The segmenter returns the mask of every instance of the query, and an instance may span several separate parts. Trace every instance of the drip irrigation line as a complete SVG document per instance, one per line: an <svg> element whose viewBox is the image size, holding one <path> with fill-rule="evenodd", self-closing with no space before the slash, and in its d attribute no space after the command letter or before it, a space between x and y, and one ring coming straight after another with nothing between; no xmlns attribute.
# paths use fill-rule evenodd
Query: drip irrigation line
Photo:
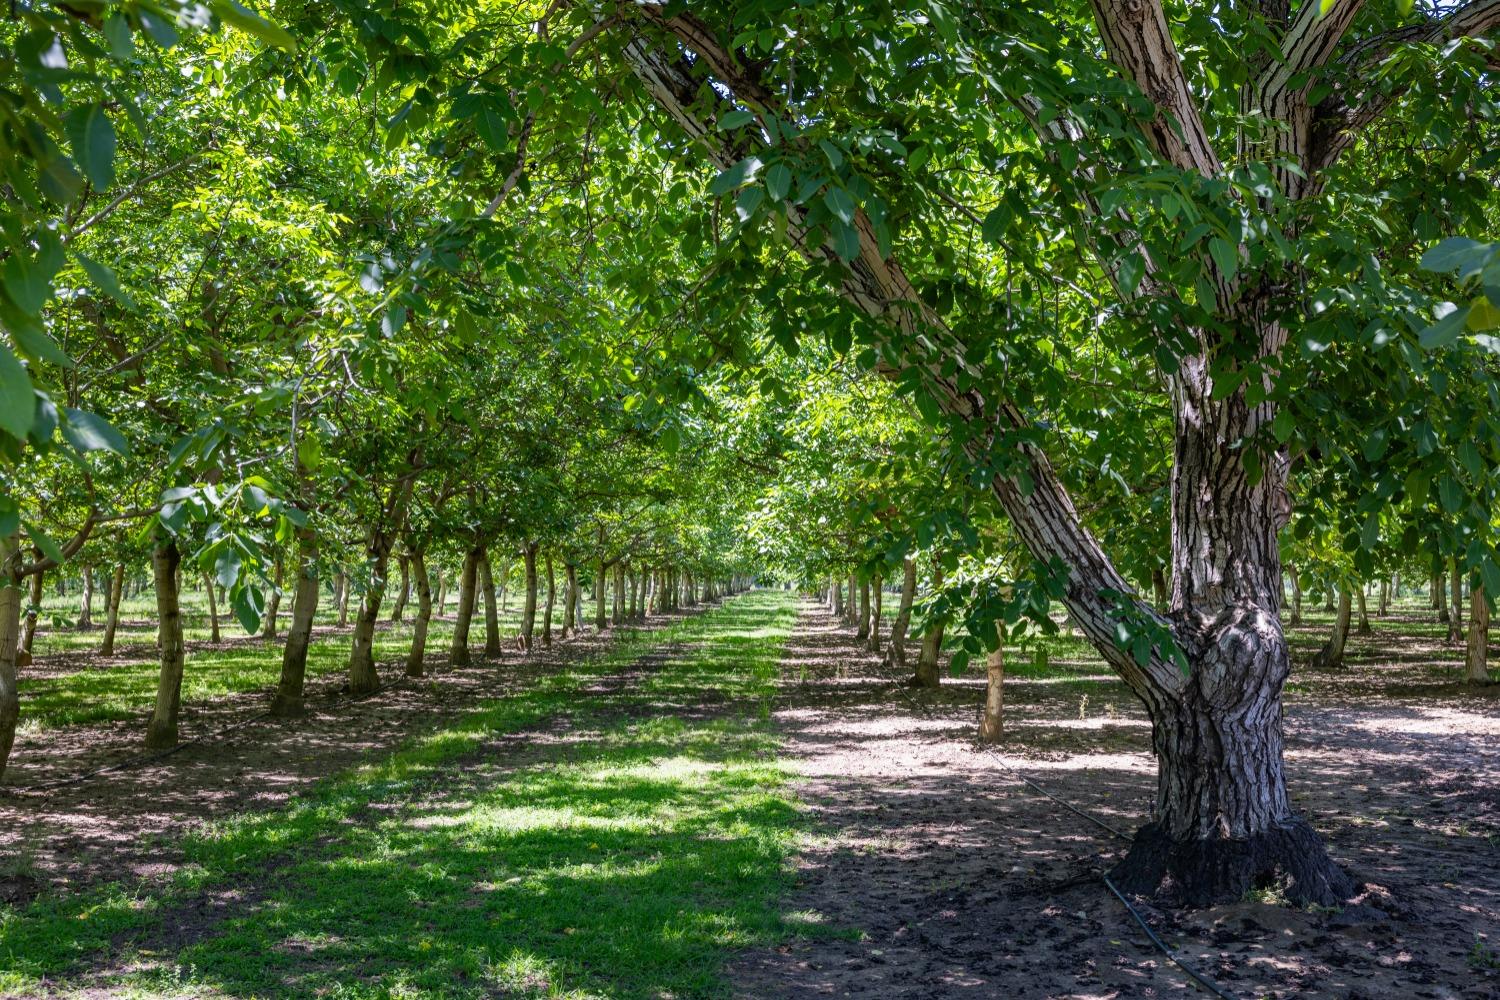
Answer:
<svg viewBox="0 0 1500 1000"><path fill-rule="evenodd" d="M1233 996L1215 984L1182 959L1158 936L1138 910L1105 873L1099 876L1104 885L1123 906L1159 951L1199 986L1223 1000L1237 1000ZM1095 825L1117 839L1130 841L1129 835L1099 818L1054 794L997 756L998 763L1015 777L1037 792L1065 809Z"/></svg>

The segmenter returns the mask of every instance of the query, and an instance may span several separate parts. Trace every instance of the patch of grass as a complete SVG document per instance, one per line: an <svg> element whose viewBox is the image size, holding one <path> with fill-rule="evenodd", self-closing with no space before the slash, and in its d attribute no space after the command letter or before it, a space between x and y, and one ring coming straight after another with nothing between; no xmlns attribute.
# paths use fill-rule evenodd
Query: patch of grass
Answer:
<svg viewBox="0 0 1500 1000"><path fill-rule="evenodd" d="M325 783L287 810L239 817L185 843L190 863L165 887L134 891L113 887L74 898L51 898L0 918L0 982L15 994L97 959L122 937L136 943L109 963L122 971L114 985L149 996L227 992L235 995L653 997L716 996L726 991L719 972L728 949L766 942L817 923L776 910L802 824L763 714L797 607L781 592L759 592L651 635L630 635L595 661L545 676L523 693L489 704L461 722L417 739L389 759ZM200 894L222 894L231 887L240 895L219 920L186 941L159 941L163 915ZM588 694L590 683L631 663L655 645L679 654L617 695ZM545 739L508 757L486 743L548 722Z"/></svg>

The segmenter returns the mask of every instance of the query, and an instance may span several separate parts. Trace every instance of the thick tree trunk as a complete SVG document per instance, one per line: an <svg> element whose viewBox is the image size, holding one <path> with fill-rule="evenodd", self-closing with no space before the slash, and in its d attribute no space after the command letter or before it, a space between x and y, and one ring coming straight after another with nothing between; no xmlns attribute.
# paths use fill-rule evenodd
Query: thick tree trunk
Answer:
<svg viewBox="0 0 1500 1000"><path fill-rule="evenodd" d="M537 557L539 542L527 542L523 550L525 581L525 593L520 632L521 648L529 652L533 649L536 614L538 603L538 584Z"/></svg>
<svg viewBox="0 0 1500 1000"><path fill-rule="evenodd" d="M426 641L432 613L432 595L423 550L412 549L409 556L410 568L415 586L417 599L417 614L414 622L413 635L406 663L406 675L410 677L422 677L425 670L424 662Z"/></svg>
<svg viewBox="0 0 1500 1000"><path fill-rule="evenodd" d="M924 635L914 675L911 681L912 686L928 688L939 688L939 663L944 630L942 623L935 623L929 627ZM941 589L944 579L944 574L941 564L935 564L933 574L933 591Z"/></svg>
<svg viewBox="0 0 1500 1000"><path fill-rule="evenodd" d="M1383 578L1380 582L1380 588L1378 605L1377 610L1377 617L1385 617L1389 614L1390 592L1389 581Z"/></svg>
<svg viewBox="0 0 1500 1000"><path fill-rule="evenodd" d="M909 557L904 560L903 573L903 583L896 617L892 627L887 653L887 662L895 670L903 670L906 664L905 647L916 587L916 562L914 558Z"/></svg>
<svg viewBox="0 0 1500 1000"><path fill-rule="evenodd" d="M546 596L543 616L542 639L542 645L549 648L552 644L552 626L556 588L556 581L552 554L550 550L545 554Z"/></svg>
<svg viewBox="0 0 1500 1000"><path fill-rule="evenodd" d="M986 662L986 694L982 709L979 731L979 738L981 742L992 744L1000 742L1003 734L1003 701L1004 655L1003 647L998 647L988 654Z"/></svg>
<svg viewBox="0 0 1500 1000"><path fill-rule="evenodd" d="M164 541L157 544L153 551L152 559L159 627L160 657L159 683L153 712L148 724L145 741L148 748L164 748L174 746L178 741L181 688L185 659L180 608L178 569L181 558L174 541Z"/></svg>
<svg viewBox="0 0 1500 1000"><path fill-rule="evenodd" d="M450 647L450 664L456 667L466 666L472 663L469 648L470 624L475 611L478 569L484 553L482 547L475 546L466 553L462 568L459 586L459 596L455 628Z"/></svg>
<svg viewBox="0 0 1500 1000"><path fill-rule="evenodd" d="M871 611L870 588L868 581L861 581L859 589L859 597L858 620L856 636L856 640L867 640L869 636Z"/></svg>
<svg viewBox="0 0 1500 1000"><path fill-rule="evenodd" d="M842 582L835 578L832 583L831 598L831 612L835 617L843 618L844 614L844 604L842 586Z"/></svg>
<svg viewBox="0 0 1500 1000"><path fill-rule="evenodd" d="M1470 626L1468 632L1466 663L1466 682L1473 684L1486 684L1489 680L1487 660L1488 648L1488 632L1490 624L1490 613L1483 586L1472 587L1470 599L1471 603Z"/></svg>
<svg viewBox="0 0 1500 1000"><path fill-rule="evenodd" d="M113 657L124 585L125 567L122 563L116 565L112 574L109 593L107 598L106 621L99 653L100 657Z"/></svg>
<svg viewBox="0 0 1500 1000"><path fill-rule="evenodd" d="M871 614L870 629L867 648L871 653L879 653L881 649L881 633L883 594L883 579L878 575L873 578L871 586Z"/></svg>
<svg viewBox="0 0 1500 1000"><path fill-rule="evenodd" d="M93 628L92 614L94 590L93 568L85 565L82 569L82 581L80 599L80 609L77 626L81 631Z"/></svg>
<svg viewBox="0 0 1500 1000"><path fill-rule="evenodd" d="M269 597L263 621L262 638L272 640L277 637L279 608L281 601L284 576L284 562L281 552L277 551L274 560L274 575L272 592Z"/></svg>
<svg viewBox="0 0 1500 1000"><path fill-rule="evenodd" d="M14 536L0 537L0 597L0 779L3 779L8 760L13 747L20 714L17 656L19 648L23 580L12 567L19 556L19 544Z"/></svg>
<svg viewBox="0 0 1500 1000"><path fill-rule="evenodd" d="M847 599L845 603L845 620L848 625L857 627L859 618L858 587L856 574L851 570L848 577Z"/></svg>
<svg viewBox="0 0 1500 1000"><path fill-rule="evenodd" d="M1372 629L1368 613L1365 585L1362 580L1355 588L1358 610L1358 619L1357 634L1368 635L1372 633Z"/></svg>
<svg viewBox="0 0 1500 1000"><path fill-rule="evenodd" d="M478 583L484 597L485 641L484 654L485 658L498 658L503 654L503 648L500 633L496 597L490 559L487 552L478 564Z"/></svg>
<svg viewBox="0 0 1500 1000"><path fill-rule="evenodd" d="M1459 643L1464 642L1463 621L1463 576L1459 571L1456 556L1450 560L1451 609L1449 619L1448 642Z"/></svg>
<svg viewBox="0 0 1500 1000"><path fill-rule="evenodd" d="M400 583L392 605L391 621L397 623L402 622L411 587L409 556L401 553L398 557L398 563L400 574Z"/></svg>
<svg viewBox="0 0 1500 1000"><path fill-rule="evenodd" d="M1312 663L1315 668L1339 668L1343 666L1344 654L1351 622L1353 602L1350 587L1344 586L1339 592L1337 613L1331 637L1315 655Z"/></svg>
<svg viewBox="0 0 1500 1000"><path fill-rule="evenodd" d="M217 646L221 641L221 635L219 623L218 608L213 578L205 571L202 577L208 603L208 613L210 628L210 643Z"/></svg>
<svg viewBox="0 0 1500 1000"><path fill-rule="evenodd" d="M297 530L298 566L289 627L283 652L283 661L277 690L270 707L271 715L282 718L300 717L304 712L304 683L307 657L321 590L318 574L318 540L312 529L303 527Z"/></svg>

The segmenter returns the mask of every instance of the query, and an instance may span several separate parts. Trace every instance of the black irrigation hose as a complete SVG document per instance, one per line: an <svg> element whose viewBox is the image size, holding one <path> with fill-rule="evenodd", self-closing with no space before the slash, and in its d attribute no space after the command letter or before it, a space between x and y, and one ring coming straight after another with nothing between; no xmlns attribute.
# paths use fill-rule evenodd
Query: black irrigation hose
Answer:
<svg viewBox="0 0 1500 1000"><path fill-rule="evenodd" d="M1137 909L1115 885L1106 873L1101 876L1102 882L1119 901L1156 947L1168 960L1177 966L1197 984L1223 1000L1236 1000L1233 996L1216 985L1176 955L1170 947L1157 935ZM998 757L998 763L1027 786L1071 812L1104 830L1115 838L1128 841L1131 837L1095 816L1052 793Z"/></svg>

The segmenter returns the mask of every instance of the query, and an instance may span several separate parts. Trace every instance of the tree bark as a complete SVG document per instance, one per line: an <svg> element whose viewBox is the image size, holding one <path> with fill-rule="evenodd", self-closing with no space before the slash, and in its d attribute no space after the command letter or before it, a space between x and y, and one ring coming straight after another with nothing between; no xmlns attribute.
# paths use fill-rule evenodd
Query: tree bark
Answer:
<svg viewBox="0 0 1500 1000"><path fill-rule="evenodd" d="M1004 656L1003 647L998 647L988 654L986 662L986 694L982 710L979 731L979 740L984 743L993 744L1001 741L1003 732L1003 700Z"/></svg>
<svg viewBox="0 0 1500 1000"><path fill-rule="evenodd" d="M124 563L115 566L112 574L109 593L107 598L106 621L99 653L101 657L113 657L118 624L120 607L124 585L125 569Z"/></svg>
<svg viewBox="0 0 1500 1000"><path fill-rule="evenodd" d="M857 628L859 617L858 588L856 575L852 570L848 577L847 599L845 603L846 623Z"/></svg>
<svg viewBox="0 0 1500 1000"><path fill-rule="evenodd" d="M605 594L607 586L607 577L608 565L601 557L597 563L596 577L594 587L595 611L595 621L596 631L603 633L608 626L608 621L606 611Z"/></svg>
<svg viewBox="0 0 1500 1000"><path fill-rule="evenodd" d="M1471 587L1471 604L1470 625L1467 638L1466 673L1466 682L1473 684L1486 684L1489 680L1487 661L1488 649L1488 632L1490 624L1490 613L1483 586Z"/></svg>
<svg viewBox="0 0 1500 1000"><path fill-rule="evenodd" d="M861 581L859 589L859 596L858 619L856 635L857 640L868 640L870 628L871 605L870 596L870 586L868 581Z"/></svg>
<svg viewBox="0 0 1500 1000"><path fill-rule="evenodd" d="M432 594L425 561L425 553L422 549L412 548L409 556L410 568L415 584L417 600L417 614L414 622L413 635L406 663L405 674L410 677L422 677L425 671L424 661L427 636L432 613Z"/></svg>
<svg viewBox="0 0 1500 1000"><path fill-rule="evenodd" d="M1451 607L1449 621L1448 642L1459 643L1464 641L1463 620L1463 577L1458 568L1457 557L1453 557L1450 562Z"/></svg>
<svg viewBox="0 0 1500 1000"><path fill-rule="evenodd" d="M367 552L370 568L370 582L362 597L357 615L348 668L350 692L356 695L369 694L379 689L379 677L373 657L373 638L385 588L391 542L385 532L372 530Z"/></svg>
<svg viewBox="0 0 1500 1000"><path fill-rule="evenodd" d="M20 645L21 651L27 654L28 660L34 649L34 642L38 626L39 614L44 596L44 573L39 572L32 574L30 581L30 600L26 609Z"/></svg>
<svg viewBox="0 0 1500 1000"><path fill-rule="evenodd" d="M895 670L903 670L906 664L905 647L916 587L916 562L914 558L909 557L904 560L902 589L896 617L892 627L887 653L887 662Z"/></svg>
<svg viewBox="0 0 1500 1000"><path fill-rule="evenodd" d="M544 647L550 647L553 641L552 632L552 626L556 588L556 582L552 552L550 550L545 554L546 596L543 616L542 643Z"/></svg>
<svg viewBox="0 0 1500 1000"><path fill-rule="evenodd" d="M438 590L438 597L437 612L440 617L446 614L447 582L440 562L436 569L436 579Z"/></svg>
<svg viewBox="0 0 1500 1000"><path fill-rule="evenodd" d="M146 730L145 743L148 748L164 748L175 746L178 741L181 689L185 658L178 586L179 553L174 541L159 540L153 551L152 559L159 627L160 655L159 683L154 708Z"/></svg>
<svg viewBox="0 0 1500 1000"><path fill-rule="evenodd" d="M1449 623L1449 611L1447 597L1447 585L1446 574L1439 573L1434 575L1432 587L1431 603L1438 613L1437 617L1440 623Z"/></svg>
<svg viewBox="0 0 1500 1000"><path fill-rule="evenodd" d="M577 620L576 616L578 583L577 578L577 565L573 562L565 562L565 569L564 616L562 630L562 636L566 638L576 633L577 629Z"/></svg>
<svg viewBox="0 0 1500 1000"><path fill-rule="evenodd" d="M393 603L391 621L397 623L402 622L411 587L409 557L403 553L397 556L400 575L400 584Z"/></svg>
<svg viewBox="0 0 1500 1000"><path fill-rule="evenodd" d="M466 553L462 568L459 587L459 598L455 628L450 647L450 664L456 667L466 666L472 663L469 648L470 623L475 611L478 567L484 556L483 548L476 545Z"/></svg>
<svg viewBox="0 0 1500 1000"><path fill-rule="evenodd" d="M1368 613L1364 581L1362 581L1357 584L1355 591L1357 596L1358 616L1357 634L1362 635L1372 634L1372 629Z"/></svg>
<svg viewBox="0 0 1500 1000"><path fill-rule="evenodd" d="M912 686L927 688L939 688L939 663L944 630L943 623L934 623L925 631L914 676L911 682ZM941 589L944 579L944 574L941 564L935 563L933 574L933 591Z"/></svg>
<svg viewBox="0 0 1500 1000"><path fill-rule="evenodd" d="M278 617L281 600L284 575L284 566L282 554L278 549L274 558L274 571L273 588L268 600L267 608L264 617L262 631L262 637L267 640L275 639L278 631Z"/></svg>
<svg viewBox="0 0 1500 1000"><path fill-rule="evenodd" d="M529 541L524 545L523 552L525 579L525 594L520 633L521 647L528 652L533 650L535 625L538 602L538 582L537 559L539 542Z"/></svg>
<svg viewBox="0 0 1500 1000"><path fill-rule="evenodd" d="M1290 620L1290 625L1295 627L1302 625L1302 600L1303 596L1299 578L1294 568L1289 568L1289 575L1291 579L1293 604Z"/></svg>
<svg viewBox="0 0 1500 1000"><path fill-rule="evenodd" d="M1388 579L1382 578L1380 582L1380 589L1377 610L1377 617L1386 617L1389 611L1390 595L1390 588Z"/></svg>
<svg viewBox="0 0 1500 1000"><path fill-rule="evenodd" d="M210 630L210 643L217 646L221 641L218 611L214 580L209 573L203 572L202 577L208 603Z"/></svg>
<svg viewBox="0 0 1500 1000"><path fill-rule="evenodd" d="M870 628L867 649L873 653L879 653L881 649L881 631L883 596L883 581L880 575L875 575L871 585L871 613Z"/></svg>
<svg viewBox="0 0 1500 1000"><path fill-rule="evenodd" d="M335 598L338 615L338 627L343 628L348 627L348 613L349 579L347 572L340 570L335 577Z"/></svg>
<svg viewBox="0 0 1500 1000"><path fill-rule="evenodd" d="M1321 669L1342 667L1352 612L1352 598L1349 585L1340 589L1338 600L1338 608L1333 632L1329 640L1314 657L1313 666Z"/></svg>
<svg viewBox="0 0 1500 1000"><path fill-rule="evenodd" d="M312 528L297 528L298 559L297 582L293 597L290 624L287 633L278 687L269 709L272 715L281 718L294 718L304 714L304 683L307 657L321 590L318 572L318 539Z"/></svg>
<svg viewBox="0 0 1500 1000"><path fill-rule="evenodd" d="M0 585L0 779L3 779L13 745L20 714L17 655L19 651L23 578L18 575L16 565L20 557L19 546L15 536L2 536L0 540Z"/></svg>
<svg viewBox="0 0 1500 1000"><path fill-rule="evenodd" d="M1154 567L1151 572L1151 579L1155 604L1158 609L1165 611L1169 606L1169 594L1167 580L1161 567Z"/></svg>
<svg viewBox="0 0 1500 1000"><path fill-rule="evenodd" d="M490 559L486 551L478 566L478 583L484 598L485 642L483 655L487 658L497 658L504 654L500 634L496 596Z"/></svg>
<svg viewBox="0 0 1500 1000"><path fill-rule="evenodd" d="M80 598L80 609L77 627L81 630L91 629L93 625L92 612L94 591L93 568L85 565L82 569L82 582Z"/></svg>
<svg viewBox="0 0 1500 1000"><path fill-rule="evenodd" d="M836 617L842 619L844 616L844 602L841 581L836 578L832 581L831 603L831 613Z"/></svg>

